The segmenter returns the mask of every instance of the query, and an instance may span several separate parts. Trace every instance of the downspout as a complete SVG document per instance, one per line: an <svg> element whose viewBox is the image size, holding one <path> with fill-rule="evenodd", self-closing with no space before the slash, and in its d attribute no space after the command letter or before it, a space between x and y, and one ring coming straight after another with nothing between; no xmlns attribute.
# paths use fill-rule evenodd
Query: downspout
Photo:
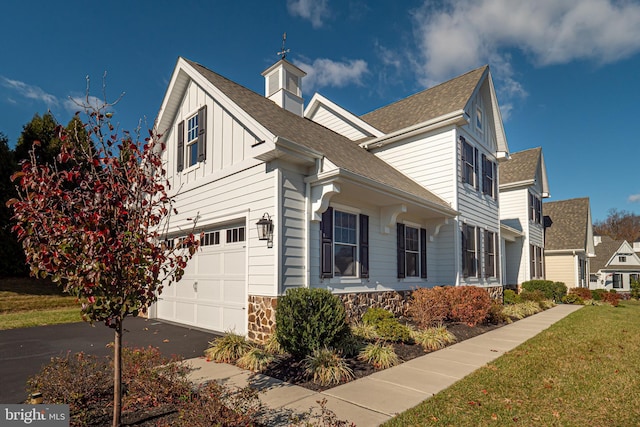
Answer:
<svg viewBox="0 0 640 427"><path fill-rule="evenodd" d="M574 260L574 287L580 287L579 284L579 271L578 258L575 250L573 250L572 253Z"/></svg>
<svg viewBox="0 0 640 427"><path fill-rule="evenodd" d="M309 288L310 286L310 277L311 273L310 268L310 257L311 259L310 250L311 229L310 224L311 203L310 192L311 186L310 182L306 182L305 187L305 213L304 211L305 218L304 222L305 226L305 237L304 241L305 261L305 274L304 287Z"/></svg>

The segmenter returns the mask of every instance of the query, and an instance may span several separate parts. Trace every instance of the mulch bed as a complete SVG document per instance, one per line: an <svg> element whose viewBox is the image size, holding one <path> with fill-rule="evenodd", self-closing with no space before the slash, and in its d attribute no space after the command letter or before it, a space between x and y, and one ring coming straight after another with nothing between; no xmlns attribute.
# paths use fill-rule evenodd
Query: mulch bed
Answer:
<svg viewBox="0 0 640 427"><path fill-rule="evenodd" d="M313 382L305 375L304 370L303 362L290 355L279 356L262 374L315 391L323 391L336 386L322 386ZM504 325L481 324L471 327L462 323L446 323L447 329L457 337L457 343L476 336L500 327ZM396 343L394 347L396 353L402 362L405 362L428 353L419 345ZM370 364L360 361L356 357L347 359L348 365L353 371L355 379L362 378L372 374L378 370Z"/></svg>

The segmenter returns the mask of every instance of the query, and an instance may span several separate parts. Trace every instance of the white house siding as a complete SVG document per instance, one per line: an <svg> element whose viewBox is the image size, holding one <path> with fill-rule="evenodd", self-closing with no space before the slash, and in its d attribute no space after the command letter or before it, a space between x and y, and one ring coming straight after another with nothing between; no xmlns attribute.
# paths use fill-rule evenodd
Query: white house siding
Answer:
<svg viewBox="0 0 640 427"><path fill-rule="evenodd" d="M281 263L280 293L284 293L288 288L304 286L306 281L306 275L305 258L306 254L305 235L307 231L305 224L305 193L306 185L304 181L305 175L302 171L297 171L292 167L281 165L279 169L280 179L280 187L282 191L279 220L282 225L281 245L282 251L280 263Z"/></svg>
<svg viewBox="0 0 640 427"><path fill-rule="evenodd" d="M432 192L447 201L453 203L455 199L456 183L456 144L454 127L418 136L374 150L372 152L403 173L427 188Z"/></svg>
<svg viewBox="0 0 640 427"><path fill-rule="evenodd" d="M310 119L354 141L367 137L369 134L364 132L352 123L346 120L343 116L339 115L324 104L320 104Z"/></svg>
<svg viewBox="0 0 640 427"><path fill-rule="evenodd" d="M574 256L570 254L565 255L545 255L546 275L547 280L550 280L558 282L562 282L569 288L576 287L576 261Z"/></svg>

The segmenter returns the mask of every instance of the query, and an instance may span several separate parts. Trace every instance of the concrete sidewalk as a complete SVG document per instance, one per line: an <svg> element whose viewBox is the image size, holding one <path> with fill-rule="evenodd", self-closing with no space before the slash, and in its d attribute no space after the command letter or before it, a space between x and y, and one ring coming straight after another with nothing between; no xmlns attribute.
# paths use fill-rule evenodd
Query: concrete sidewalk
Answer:
<svg viewBox="0 0 640 427"><path fill-rule="evenodd" d="M250 385L261 390L260 399L269 409L267 423L274 426L287 425L290 414L306 413L312 407L318 408L317 400L327 399L327 408L333 410L339 419L352 421L359 426L376 426L447 388L460 379L518 346L582 306L559 305L550 309L514 323L417 358L396 366L322 392L316 392L259 374L254 374L232 365L209 362L202 358L191 359L187 361L194 369L190 376L193 381L199 383L211 380L216 380L230 385L242 387Z"/></svg>

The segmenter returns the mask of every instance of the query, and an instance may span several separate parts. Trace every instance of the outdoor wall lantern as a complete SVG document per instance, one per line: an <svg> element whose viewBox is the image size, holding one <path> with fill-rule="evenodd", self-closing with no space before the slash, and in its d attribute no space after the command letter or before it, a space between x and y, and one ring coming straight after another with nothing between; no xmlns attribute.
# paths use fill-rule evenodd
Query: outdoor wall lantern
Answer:
<svg viewBox="0 0 640 427"><path fill-rule="evenodd" d="M270 217L268 213L264 213L261 219L256 223L259 239L260 240L267 240L267 247L272 249L273 245L273 222Z"/></svg>

